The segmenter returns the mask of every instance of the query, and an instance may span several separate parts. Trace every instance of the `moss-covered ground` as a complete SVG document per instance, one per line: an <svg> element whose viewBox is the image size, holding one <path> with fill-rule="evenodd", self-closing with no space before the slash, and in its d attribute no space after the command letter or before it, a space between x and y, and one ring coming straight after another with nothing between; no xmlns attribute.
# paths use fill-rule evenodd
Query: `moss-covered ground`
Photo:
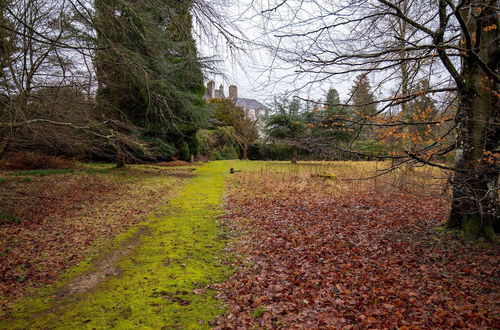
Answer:
<svg viewBox="0 0 500 330"><path fill-rule="evenodd" d="M83 263L70 270L64 283L52 286L36 296L24 298L15 305L11 317L0 322L0 329L104 329L108 328L125 329L173 329L210 328L209 321L221 313L220 304L214 297L214 291L209 288L210 284L223 280L231 270L221 262L222 256L221 251L225 245L223 229L216 224L215 217L220 214L225 174L231 166L226 162L213 162L196 169L195 177L189 180L176 196L168 200L168 204L150 215L145 222L118 237L113 246L119 246L130 240L140 240L117 262L114 274L103 274L105 278L87 292L64 294L64 290L76 277L92 271L92 262Z"/></svg>

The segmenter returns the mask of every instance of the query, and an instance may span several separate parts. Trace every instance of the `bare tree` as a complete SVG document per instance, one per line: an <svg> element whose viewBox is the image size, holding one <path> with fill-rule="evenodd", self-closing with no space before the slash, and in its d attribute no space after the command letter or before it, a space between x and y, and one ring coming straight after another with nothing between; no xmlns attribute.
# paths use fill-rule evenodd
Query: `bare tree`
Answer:
<svg viewBox="0 0 500 330"><path fill-rule="evenodd" d="M0 84L2 99L0 118L0 130L3 146L2 151L7 150L9 146L19 149L25 147L47 149L73 155L85 152L92 153L99 149L99 143L94 144L93 139L110 138L110 132L104 130L105 121L94 116L92 111L95 106L93 101L94 89L92 62L93 49L88 38L82 38L84 29L79 18L78 8L71 0L56 1L48 0L23 0L3 2L2 9L0 25L3 46L2 57L2 74ZM83 9L83 3L78 7Z"/></svg>
<svg viewBox="0 0 500 330"><path fill-rule="evenodd" d="M309 77L307 84L315 84L348 75L364 73L376 80L376 88L386 97L379 97L377 112L355 123L346 120L347 125L353 124L369 127L399 127L404 130L411 126L438 125L451 121L450 112L441 111L442 118L432 120L406 121L400 115L392 119L386 114L422 95L431 95L440 102L442 109L451 109L450 95L455 95L459 101L452 126L431 142L419 148L404 148L398 154L379 157L398 159L403 163L413 161L453 171L452 186L452 207L447 226L496 240L500 230L498 193L499 185L500 157L499 80L498 67L500 59L498 17L499 2L495 0L436 0L414 1L399 0L311 1L280 0L265 3L261 9L262 17L266 21L267 35L272 34L274 42L267 45L280 60L297 64L296 75L301 78ZM455 151L457 163L449 165L438 162L437 157ZM424 77L430 82L425 91L412 92L410 87ZM455 133L456 139L447 138Z"/></svg>

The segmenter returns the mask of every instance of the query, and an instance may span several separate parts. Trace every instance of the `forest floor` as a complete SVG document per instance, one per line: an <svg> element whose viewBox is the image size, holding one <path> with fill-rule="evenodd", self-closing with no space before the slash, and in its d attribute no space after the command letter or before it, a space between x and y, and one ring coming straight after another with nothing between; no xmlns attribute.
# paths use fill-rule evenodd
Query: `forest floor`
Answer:
<svg viewBox="0 0 500 330"><path fill-rule="evenodd" d="M18 175L4 176L2 194L9 196L37 196L38 204L27 207L12 207L17 213L2 223L2 294L4 302L4 312L0 328L5 329L47 328L54 329L110 328L114 327L126 329L145 328L209 328L209 321L221 312L210 284L226 278L230 268L223 265L221 252L225 245L225 235L214 219L221 211L224 177L229 165L223 162L214 162L195 169L189 167L169 168L154 166L133 166L123 170L99 168L91 171L63 173L52 172L35 178L34 172L16 174L33 176L28 181Z"/></svg>
<svg viewBox="0 0 500 330"><path fill-rule="evenodd" d="M221 329L250 328L392 328L405 329L438 328L500 328L500 248L483 241L470 239L442 229L449 206L446 173L428 168L406 168L381 177L372 177L389 164L374 162L309 162L305 163L222 161L195 167L132 166L121 170L102 165L87 165L85 170L58 171L0 172L0 193L3 197L0 230L0 292L3 312L0 316L0 329L50 328L55 329L217 328ZM233 167L239 172L228 175L229 167Z"/></svg>
<svg viewBox="0 0 500 330"><path fill-rule="evenodd" d="M356 180L372 176L388 164L372 162L317 162L294 165L279 163L238 163L240 171L229 180L225 220L239 235L232 245L232 252L240 257L236 263L234 276L219 286L219 295L227 305L227 312L214 322L222 329L253 328L363 329L367 328L428 329L457 328L500 328L500 248L480 240L471 240L438 227L445 222L449 205L446 188L446 173L429 168L409 168L369 180Z"/></svg>

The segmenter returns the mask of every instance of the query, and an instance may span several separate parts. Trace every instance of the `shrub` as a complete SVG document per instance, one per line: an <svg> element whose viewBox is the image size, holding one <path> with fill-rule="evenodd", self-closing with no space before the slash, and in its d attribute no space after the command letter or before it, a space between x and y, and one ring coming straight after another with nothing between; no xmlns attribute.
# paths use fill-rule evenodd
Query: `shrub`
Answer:
<svg viewBox="0 0 500 330"><path fill-rule="evenodd" d="M63 169L74 168L75 166L74 162L64 158L51 156L37 152L12 152L4 155L0 161L0 169L5 170L25 170L48 169Z"/></svg>
<svg viewBox="0 0 500 330"><path fill-rule="evenodd" d="M384 154L388 152L386 147L380 142L375 140L366 140L364 141L359 141L354 144L353 149L367 155L380 155ZM369 156L365 156L366 159L371 159L371 157Z"/></svg>
<svg viewBox="0 0 500 330"><path fill-rule="evenodd" d="M217 160L234 159L238 158L239 154L239 150L231 136L227 134L227 130L224 126L214 130L200 130L197 136L199 144L199 150L201 155L205 157L209 160Z"/></svg>
<svg viewBox="0 0 500 330"><path fill-rule="evenodd" d="M190 160L190 148L187 142L183 141L182 142L179 147L179 156L181 160L188 161Z"/></svg>
<svg viewBox="0 0 500 330"><path fill-rule="evenodd" d="M250 145L248 153L250 159L255 160L290 160L292 152L292 147L287 145L275 144L270 144L260 143L258 144Z"/></svg>

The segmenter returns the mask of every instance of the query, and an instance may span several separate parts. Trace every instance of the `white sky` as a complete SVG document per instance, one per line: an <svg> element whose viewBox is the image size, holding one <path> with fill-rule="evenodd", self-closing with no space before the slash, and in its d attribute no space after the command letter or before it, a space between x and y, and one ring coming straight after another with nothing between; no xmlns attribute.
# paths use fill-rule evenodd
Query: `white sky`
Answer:
<svg viewBox="0 0 500 330"><path fill-rule="evenodd" d="M223 10L231 23L238 27L244 38L251 42L238 44L243 47L245 51L231 52L219 34L216 42L212 40L208 42L202 38L197 38L199 50L202 56L217 56L222 60L220 66L225 76L211 74L207 74L207 79L214 79L217 89L222 82L226 96L228 92L228 86L235 83L238 87L238 96L256 99L264 103L269 103L275 95L285 92L305 98L317 100L324 99L328 89L332 87L337 89L342 99L346 99L353 81L348 78L336 81L328 80L313 86L304 86L310 77L305 77L298 79L291 64L282 62L274 57L269 49L259 46L274 37L270 35L264 35L261 18L255 14L259 10L250 6L256 2L249 0L229 0L218 9Z"/></svg>
<svg viewBox="0 0 500 330"><path fill-rule="evenodd" d="M348 101L349 93L355 77L359 72L336 76L331 70L351 71L343 67L334 66L314 68L316 74L297 74L291 61L286 62L273 57L273 49L261 45L273 45L280 50L280 57L295 60L300 57L308 59L327 61L332 57L328 54L343 52L345 48L350 52L363 52L367 44L372 53L384 40L367 43L364 28L372 28L368 19L365 25L347 24L334 29L323 31L323 27L343 22L356 13L357 6L351 7L351 0L289 0L276 11L272 11L267 20L261 10L281 4L284 0L204 0L212 4L221 15L227 19L226 27L247 42L236 42L244 51L231 52L219 33L212 28L212 37L198 37L198 48L203 56L215 56L222 60L220 66L224 76L209 73L206 78L215 80L217 89L222 82L226 95L228 86L232 84L238 85L238 96L253 98L265 103L270 103L275 95L285 92L302 98L315 100L324 99L329 88L336 88L342 101ZM369 75L373 93L378 100L400 93L398 69L394 68ZM438 63L419 65L415 80L427 78L437 87L449 87L449 76ZM385 24L374 28L374 33L383 36ZM298 37L290 37L290 34L320 31ZM420 34L417 33L411 37L419 42ZM275 36L284 34L289 36L281 40ZM309 70L307 62L301 70ZM423 20L434 13L425 14ZM418 1L414 10L419 10ZM258 8L261 4L266 8Z"/></svg>

